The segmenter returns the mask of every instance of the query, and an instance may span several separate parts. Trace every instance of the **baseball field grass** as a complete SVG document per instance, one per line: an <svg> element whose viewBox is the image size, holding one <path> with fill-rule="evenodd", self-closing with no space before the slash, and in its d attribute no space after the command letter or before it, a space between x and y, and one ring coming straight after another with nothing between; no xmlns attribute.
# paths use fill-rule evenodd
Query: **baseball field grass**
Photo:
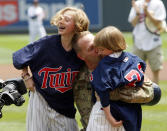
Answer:
<svg viewBox="0 0 167 131"><path fill-rule="evenodd" d="M167 131L167 123L166 125L167 119L167 80L160 81L160 85L162 92L162 96L160 101L157 105L153 106L142 106L143 112L143 118L142 127L141 131ZM2 112L3 116L0 120L0 131L25 131L26 129L25 120L26 122L26 115L28 100L28 94L24 95L26 101L22 106L18 107L14 105L6 106L3 107ZM27 34L19 34L17 35L1 35L0 38L0 78L2 77L1 70L1 65L7 64L12 64L12 53L17 50L25 46L28 42L29 38ZM163 45L164 61L167 61L167 39L166 34L162 34ZM128 45L127 51L131 51L132 47L132 37L131 33L124 33L125 38ZM79 114L77 112L76 117L76 118L80 128L81 128L81 124L79 120L80 118Z"/></svg>

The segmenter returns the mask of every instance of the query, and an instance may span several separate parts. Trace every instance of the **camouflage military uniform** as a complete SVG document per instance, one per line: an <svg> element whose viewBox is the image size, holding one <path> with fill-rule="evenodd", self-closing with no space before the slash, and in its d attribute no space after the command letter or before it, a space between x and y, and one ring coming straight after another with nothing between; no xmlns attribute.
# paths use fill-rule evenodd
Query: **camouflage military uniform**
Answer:
<svg viewBox="0 0 167 131"><path fill-rule="evenodd" d="M93 103L91 99L92 97L91 93L92 95L92 90L91 85L89 79L90 74L91 74L86 65L84 66L83 66L78 75L78 79L74 82L74 86L73 90L74 94L74 99L78 110L81 116L81 122L84 129L81 130L85 131L87 126L90 114L93 104Z"/></svg>

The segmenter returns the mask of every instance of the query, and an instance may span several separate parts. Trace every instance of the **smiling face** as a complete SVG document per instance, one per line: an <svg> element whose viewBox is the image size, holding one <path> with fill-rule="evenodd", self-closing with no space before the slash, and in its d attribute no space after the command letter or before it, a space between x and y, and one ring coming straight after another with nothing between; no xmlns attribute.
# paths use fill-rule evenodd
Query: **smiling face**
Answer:
<svg viewBox="0 0 167 131"><path fill-rule="evenodd" d="M74 20L73 15L74 12L69 10L65 12L59 17L58 26L57 24L58 29L58 33L61 35L73 34L75 29L75 24Z"/></svg>
<svg viewBox="0 0 167 131"><path fill-rule="evenodd" d="M73 34L78 32L87 31L89 26L89 20L86 14L83 10L73 7L66 7L57 12L55 16L52 17L51 22L50 20L51 25L54 25L58 27L59 34L63 33L62 34L62 35L66 34L70 32L71 35L73 35Z"/></svg>

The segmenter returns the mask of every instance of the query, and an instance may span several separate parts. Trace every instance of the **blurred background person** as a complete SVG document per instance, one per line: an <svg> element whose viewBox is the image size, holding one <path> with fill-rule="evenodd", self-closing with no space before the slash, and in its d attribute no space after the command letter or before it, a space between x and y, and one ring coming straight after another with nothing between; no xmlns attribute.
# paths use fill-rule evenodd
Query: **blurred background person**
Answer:
<svg viewBox="0 0 167 131"><path fill-rule="evenodd" d="M84 4L81 3L79 6L80 9L85 10L85 8Z"/></svg>
<svg viewBox="0 0 167 131"><path fill-rule="evenodd" d="M34 0L33 3L33 5L28 8L28 20L29 28L30 42L34 42L35 41L37 37L41 37L40 38L44 36L46 36L46 31L43 25L43 20L45 16L43 8L39 6L39 4L38 0Z"/></svg>
<svg viewBox="0 0 167 131"><path fill-rule="evenodd" d="M133 32L134 45L133 48L133 53L137 55L142 59L145 61L148 60L151 69L153 74L153 81L158 84L159 82L159 73L162 68L162 48L161 50L162 41L160 37L159 30L159 26L166 18L166 12L165 7L162 1L160 0L136 0L138 1L132 0L132 8L131 8L128 20L133 26L134 27ZM150 24L154 25L154 28L157 28L157 31L153 32L150 31L146 25L146 19L149 19L150 23Z"/></svg>

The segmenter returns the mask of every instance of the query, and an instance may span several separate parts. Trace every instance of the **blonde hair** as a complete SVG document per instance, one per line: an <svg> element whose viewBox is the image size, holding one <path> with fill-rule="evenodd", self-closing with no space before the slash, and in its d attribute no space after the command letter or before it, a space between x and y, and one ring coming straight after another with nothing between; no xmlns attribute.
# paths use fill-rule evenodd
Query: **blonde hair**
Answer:
<svg viewBox="0 0 167 131"><path fill-rule="evenodd" d="M89 24L89 20L87 16L83 10L73 7L68 7L64 8L57 12L55 16L54 15L50 22L52 24L50 25L55 25L57 26L60 19L63 14L67 11L71 11L73 12L72 14L74 18L75 26L75 30L76 32L80 32L88 30Z"/></svg>
<svg viewBox="0 0 167 131"><path fill-rule="evenodd" d="M97 33L95 37L94 42L95 47L96 47L100 46L108 49L114 51L112 52L117 52L122 51L126 49L126 43L123 35L120 30L113 26L109 26L102 29L102 30Z"/></svg>

